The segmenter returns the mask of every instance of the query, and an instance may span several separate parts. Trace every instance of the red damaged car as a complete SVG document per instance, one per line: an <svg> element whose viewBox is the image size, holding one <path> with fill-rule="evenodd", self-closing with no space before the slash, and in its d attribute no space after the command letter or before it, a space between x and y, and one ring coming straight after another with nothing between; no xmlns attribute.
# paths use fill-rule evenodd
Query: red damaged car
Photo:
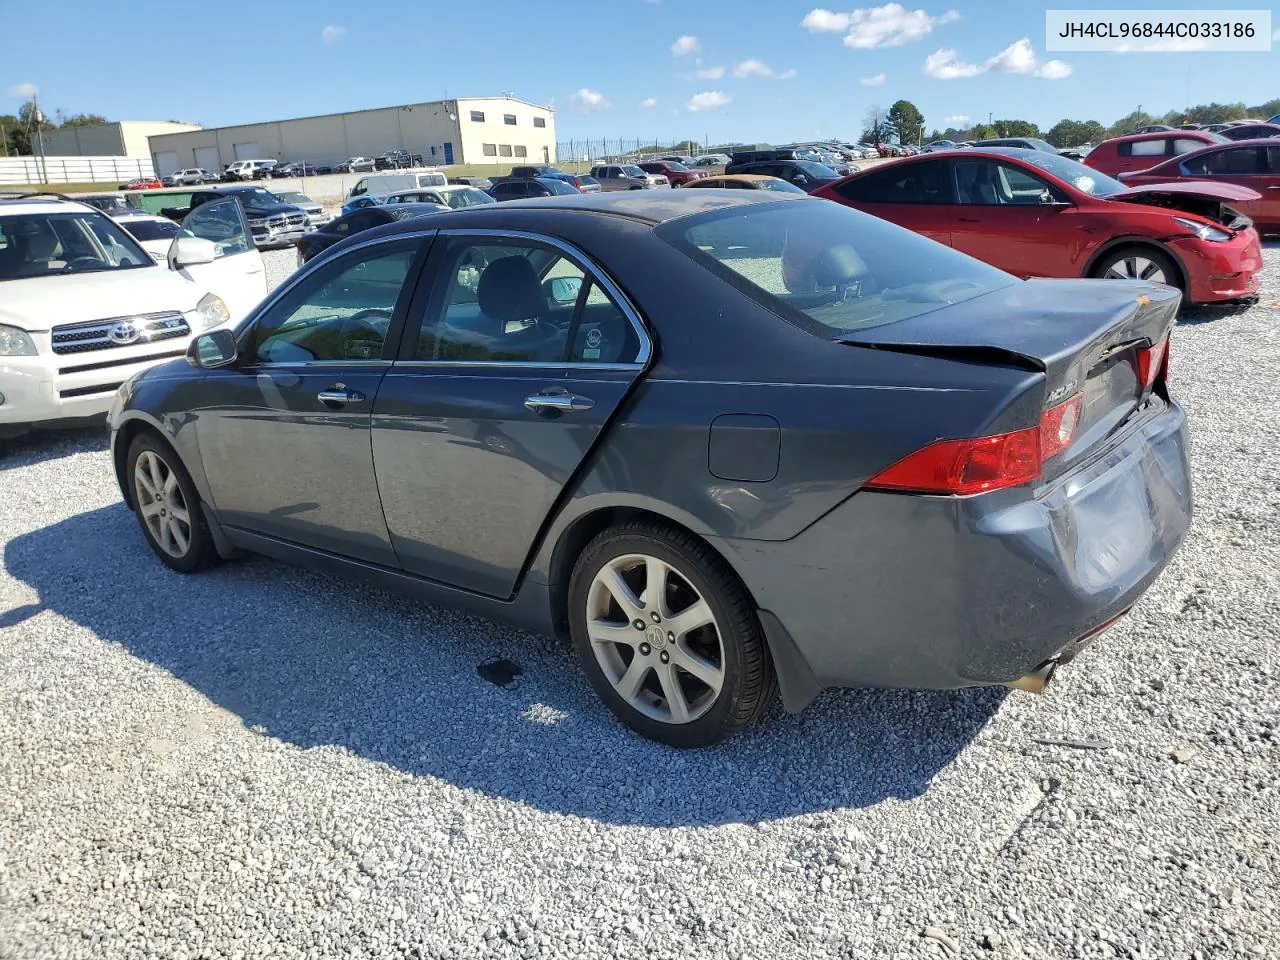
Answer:
<svg viewBox="0 0 1280 960"><path fill-rule="evenodd" d="M1259 290L1262 258L1258 232L1237 206L1260 199L1257 191L1230 183L1166 182L1130 187L1070 159L1046 152L1009 148L977 148L958 153L927 154L860 172L816 189L814 194L894 222L1021 277L1145 279L1178 287L1188 302L1216 302L1250 296Z"/></svg>
<svg viewBox="0 0 1280 960"><path fill-rule="evenodd" d="M1169 160L1149 169L1121 175L1120 180L1129 187L1146 189L1147 185L1155 183L1180 183L1195 188L1206 185L1231 185L1257 193L1256 198L1232 204L1252 220L1260 233L1280 233L1280 141L1261 139L1210 147Z"/></svg>

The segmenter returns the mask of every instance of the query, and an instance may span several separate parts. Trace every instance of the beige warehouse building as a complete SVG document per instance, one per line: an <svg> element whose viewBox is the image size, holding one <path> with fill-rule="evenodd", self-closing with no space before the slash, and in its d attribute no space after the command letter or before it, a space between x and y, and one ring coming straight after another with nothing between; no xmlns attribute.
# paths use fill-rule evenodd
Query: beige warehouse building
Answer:
<svg viewBox="0 0 1280 960"><path fill-rule="evenodd" d="M354 156L373 157L396 148L422 155L427 165L549 163L556 162L555 114L553 109L509 96L493 98L464 98L261 123L166 133L150 136L150 151L158 176L191 166L219 172L235 160L262 159L332 163Z"/></svg>
<svg viewBox="0 0 1280 960"><path fill-rule="evenodd" d="M44 155L52 157L66 156L127 157L144 160L151 158L151 151L148 141L153 136L200 130L198 125L166 121L124 121L96 125L65 127L43 134Z"/></svg>

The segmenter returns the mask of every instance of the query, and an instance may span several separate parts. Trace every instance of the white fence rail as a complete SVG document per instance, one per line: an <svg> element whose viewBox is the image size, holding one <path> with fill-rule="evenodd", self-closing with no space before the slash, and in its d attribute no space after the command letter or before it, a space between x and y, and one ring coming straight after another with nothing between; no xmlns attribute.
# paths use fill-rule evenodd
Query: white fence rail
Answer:
<svg viewBox="0 0 1280 960"><path fill-rule="evenodd" d="M0 184L80 183L85 182L123 182L139 177L155 175L151 159L104 156L58 156L41 159L37 157L0 157Z"/></svg>

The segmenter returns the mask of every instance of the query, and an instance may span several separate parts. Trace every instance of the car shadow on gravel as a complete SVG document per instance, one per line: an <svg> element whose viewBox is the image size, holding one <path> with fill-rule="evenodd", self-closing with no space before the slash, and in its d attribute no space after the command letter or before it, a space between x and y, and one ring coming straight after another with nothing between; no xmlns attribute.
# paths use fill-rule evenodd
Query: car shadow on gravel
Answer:
<svg viewBox="0 0 1280 960"><path fill-rule="evenodd" d="M0 471L29 466L79 453L88 453L106 450L110 441L104 421L68 429L38 430L13 438L0 441Z"/></svg>
<svg viewBox="0 0 1280 960"><path fill-rule="evenodd" d="M237 561L191 577L164 568L145 546L132 514L118 505L80 514L8 542L3 558L6 572L38 590L40 605L163 669L235 715L252 731L308 749L336 746L415 776L428 776L549 811L611 823L662 826L753 822L918 797L998 710L1003 689L950 692L843 691L826 693L800 715L786 716L777 705L760 724L716 748L680 752L646 741L621 726L594 696L568 644L261 559ZM495 656L519 663L524 673L505 689L485 680L476 667Z"/></svg>

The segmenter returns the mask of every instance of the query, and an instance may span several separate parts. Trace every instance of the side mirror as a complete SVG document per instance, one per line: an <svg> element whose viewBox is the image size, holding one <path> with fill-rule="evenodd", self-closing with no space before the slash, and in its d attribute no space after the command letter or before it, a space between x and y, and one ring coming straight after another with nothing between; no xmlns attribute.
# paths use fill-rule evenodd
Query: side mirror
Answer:
<svg viewBox="0 0 1280 960"><path fill-rule="evenodd" d="M1069 202L1061 200L1054 196L1051 191L1046 190L1039 195L1039 205L1060 208L1071 206Z"/></svg>
<svg viewBox="0 0 1280 960"><path fill-rule="evenodd" d="M216 244L212 240L191 236L183 236L175 239L170 247L168 258L170 268L175 270L187 266L211 263L215 261L217 252Z"/></svg>
<svg viewBox="0 0 1280 960"><path fill-rule="evenodd" d="M579 295L582 281L579 277L564 276L552 278L547 281L549 297L558 304L567 305L575 303Z"/></svg>
<svg viewBox="0 0 1280 960"><path fill-rule="evenodd" d="M234 334L230 329L221 328L200 335L190 342L187 352L187 360L194 366L205 369L214 369L233 366L239 358Z"/></svg>

